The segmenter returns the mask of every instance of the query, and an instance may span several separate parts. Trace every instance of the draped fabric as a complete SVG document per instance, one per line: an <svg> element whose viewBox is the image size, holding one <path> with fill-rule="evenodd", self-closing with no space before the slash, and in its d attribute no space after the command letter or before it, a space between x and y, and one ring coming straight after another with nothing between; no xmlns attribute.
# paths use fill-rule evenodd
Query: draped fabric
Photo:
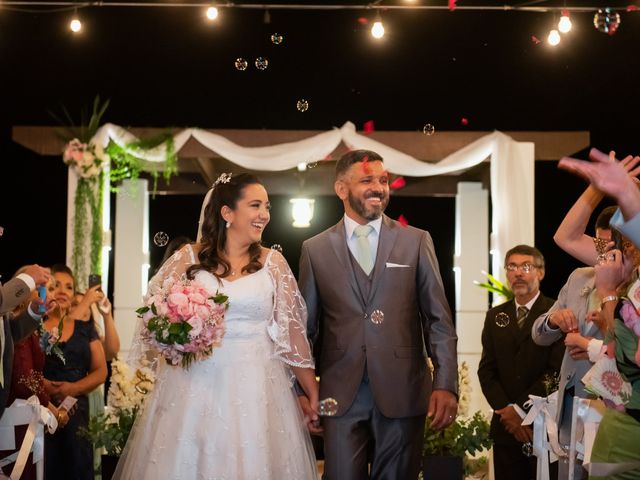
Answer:
<svg viewBox="0 0 640 480"><path fill-rule="evenodd" d="M388 146L367 136L358 134L353 122L346 122L343 126L299 141L260 147L243 147L232 142L223 136L197 128L185 129L175 134L173 138L175 151L179 152L189 139L193 138L217 155L245 168L260 171L282 171L295 168L300 163L316 162L329 156L341 142L351 149L369 149L381 154L389 171L397 175L420 177L462 172L486 160L491 159L491 179L492 225L491 250L493 254L493 273L500 272L504 254L512 246L523 243L532 245L535 241L534 228L534 144L517 141L497 130L484 136L437 162L427 163ZM138 138L123 128L112 124L105 124L97 132L93 141L105 147L111 140L124 148ZM164 162L167 145L162 144L155 148L146 151L132 150L132 154L150 162Z"/></svg>

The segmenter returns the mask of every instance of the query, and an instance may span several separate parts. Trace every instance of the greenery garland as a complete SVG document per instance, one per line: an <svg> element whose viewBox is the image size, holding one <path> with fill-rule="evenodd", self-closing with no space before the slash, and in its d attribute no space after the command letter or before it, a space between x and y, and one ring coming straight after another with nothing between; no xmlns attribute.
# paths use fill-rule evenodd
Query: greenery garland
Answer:
<svg viewBox="0 0 640 480"><path fill-rule="evenodd" d="M145 161L141 158L146 151L159 147L164 144L166 155L164 165L163 176L168 183L177 172L177 160L172 133L167 133L129 143L123 147L110 140L109 145L104 149L92 141L99 127L101 118L109 105L109 101L100 102L100 97L96 95L91 116L87 119L86 108L81 113L81 126L75 126L67 110L63 106L63 111L67 125L57 133L66 143L63 161L75 170L78 178L74 204L72 267L80 287L84 287L84 278L90 273L102 274L102 248L103 240L102 223L105 177L104 167L110 165L109 180L111 191L119 191L118 185L125 179L138 179L142 171L148 171L153 178L153 194L155 195L159 173L157 164ZM59 117L52 115L55 119L62 123ZM89 225L89 213L92 217Z"/></svg>

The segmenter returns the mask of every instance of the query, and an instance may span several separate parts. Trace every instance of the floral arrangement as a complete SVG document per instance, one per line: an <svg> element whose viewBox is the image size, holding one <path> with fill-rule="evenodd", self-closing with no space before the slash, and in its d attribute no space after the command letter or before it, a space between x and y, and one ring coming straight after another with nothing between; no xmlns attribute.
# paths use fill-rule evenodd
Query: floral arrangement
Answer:
<svg viewBox="0 0 640 480"><path fill-rule="evenodd" d="M112 141L103 146L95 140L103 116L109 105L109 99L101 103L100 96L95 97L90 114L87 108L82 109L79 123L75 122L66 108L62 107L63 115L59 116L51 112L52 117L63 126L57 130L57 135L64 141L63 160L77 175L77 182L74 203L73 226L72 267L81 288L87 287L83 283L90 272L101 273L103 237L102 222L102 211L105 183L110 184L112 191L118 191L116 185L124 179L137 179L143 170L149 171L154 180L154 193L159 175L157 165L151 165L140 158L147 151L164 144L166 153L162 174L167 182L177 171L177 157L173 145L173 136L168 132L150 139L140 139L125 145L119 145ZM109 182L104 181L107 174Z"/></svg>
<svg viewBox="0 0 640 480"><path fill-rule="evenodd" d="M63 353L59 346L60 334L62 330L62 325L63 319L61 319L59 324L49 332L44 326L44 322L41 322L38 328L39 344L42 351L47 355L56 355L61 360L64 365L65 361L65 358Z"/></svg>
<svg viewBox="0 0 640 480"><path fill-rule="evenodd" d="M99 176L102 170L103 166L109 162L109 158L100 145L92 143L82 143L79 139L75 138L68 142L63 153L63 160L65 164L72 166L79 177L86 178L93 178Z"/></svg>
<svg viewBox="0 0 640 480"><path fill-rule="evenodd" d="M143 319L143 340L163 355L169 364L174 365L180 364L187 369L194 360L201 360L211 355L214 347L220 345L224 332L224 318L228 303L228 297L222 293L216 292L215 296L210 296L204 286L195 281L182 280L174 283L161 292L150 297L145 306L137 310L137 315Z"/></svg>
<svg viewBox="0 0 640 480"><path fill-rule="evenodd" d="M456 420L443 430L435 431L430 429L430 420L427 416L423 447L423 455L445 455L462 457L466 474L472 474L479 468L486 466L486 462L482 458L478 459L470 458L483 450L490 448L492 444L489 434L490 424L481 411L477 411L469 418L469 409L471 390L468 365L463 361L458 368L459 391L458 412ZM433 372L433 367L429 359L429 367Z"/></svg>
<svg viewBox="0 0 640 480"><path fill-rule="evenodd" d="M110 363L112 368L111 383L108 393L107 406L104 413L91 417L87 428L81 430L81 435L91 440L96 448L104 448L108 455L119 456L124 448L134 422L147 394L153 390L155 377L148 363L144 363L132 373L127 363L117 358Z"/></svg>

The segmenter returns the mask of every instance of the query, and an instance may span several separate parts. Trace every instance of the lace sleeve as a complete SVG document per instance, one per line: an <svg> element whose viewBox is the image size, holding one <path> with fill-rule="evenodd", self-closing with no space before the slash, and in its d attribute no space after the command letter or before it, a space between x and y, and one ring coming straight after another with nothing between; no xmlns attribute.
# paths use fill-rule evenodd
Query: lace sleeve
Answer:
<svg viewBox="0 0 640 480"><path fill-rule="evenodd" d="M269 322L268 332L275 345L274 356L291 366L305 368L314 368L313 357L306 333L307 309L292 272L284 257L278 251L271 251L267 259L266 264L275 290L272 317Z"/></svg>
<svg viewBox="0 0 640 480"><path fill-rule="evenodd" d="M144 304L147 305L155 296L159 296L169 289L171 285L186 275L186 269L191 265L196 263L195 253L190 244L187 244L172 255L162 266L149 282L147 292L144 296ZM132 343L127 358L127 363L134 369L143 364L151 363L151 367L155 369L159 352L154 351L149 344L143 341L142 334L143 322L141 318L138 318Z"/></svg>

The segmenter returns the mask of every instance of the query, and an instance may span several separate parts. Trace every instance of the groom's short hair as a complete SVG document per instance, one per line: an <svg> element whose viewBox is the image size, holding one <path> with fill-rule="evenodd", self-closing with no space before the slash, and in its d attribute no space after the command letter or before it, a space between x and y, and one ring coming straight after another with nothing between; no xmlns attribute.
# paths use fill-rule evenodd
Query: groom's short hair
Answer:
<svg viewBox="0 0 640 480"><path fill-rule="evenodd" d="M378 153L368 150L354 150L348 152L341 157L336 164L335 173L337 179L341 176L355 163L365 161L383 161L383 158Z"/></svg>

